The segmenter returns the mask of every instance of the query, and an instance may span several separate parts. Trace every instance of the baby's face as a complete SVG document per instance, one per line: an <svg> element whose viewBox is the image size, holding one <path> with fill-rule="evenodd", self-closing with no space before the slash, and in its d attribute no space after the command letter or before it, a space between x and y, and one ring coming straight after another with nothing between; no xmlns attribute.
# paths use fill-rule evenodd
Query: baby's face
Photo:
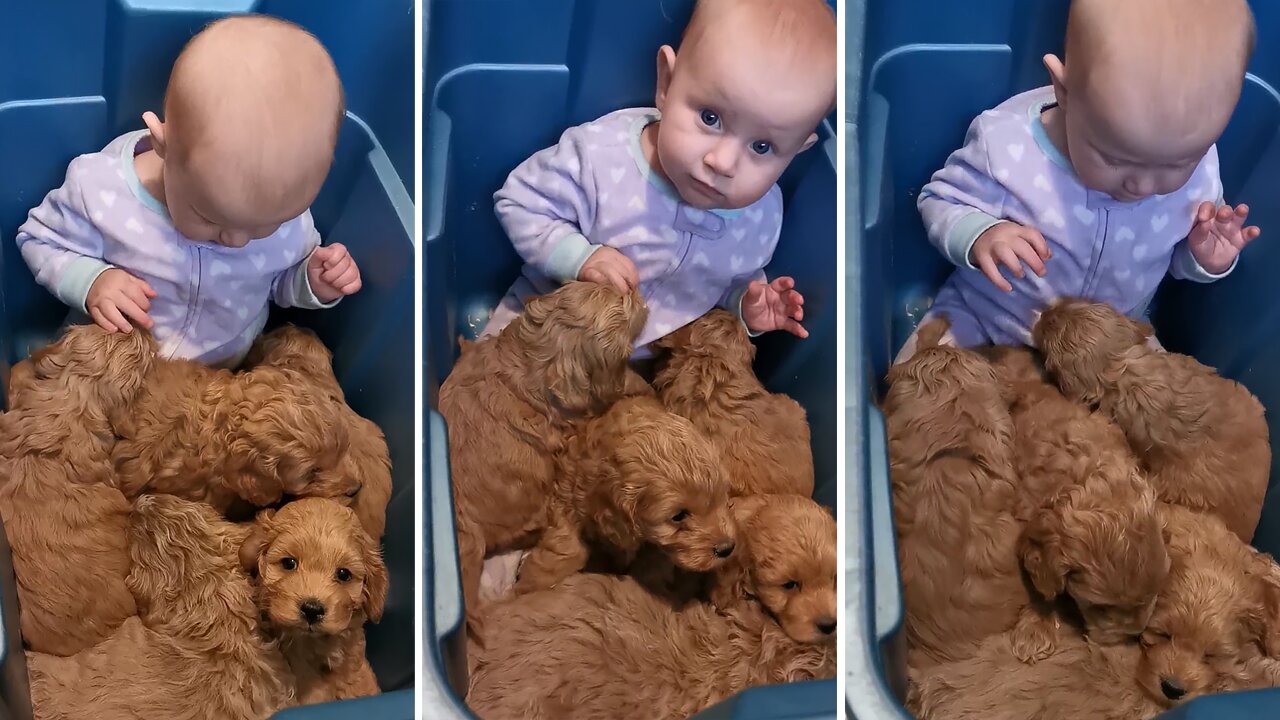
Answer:
<svg viewBox="0 0 1280 720"><path fill-rule="evenodd" d="M1189 123L1157 118L1158 112L1134 110L1126 100L1097 93L1073 93L1064 119L1071 164L1084 185L1122 202L1136 202L1151 196L1168 194L1184 187L1225 126L1228 115L1209 107Z"/></svg>
<svg viewBox="0 0 1280 720"><path fill-rule="evenodd" d="M310 204L310 199L304 204L292 202L290 207L274 207L247 197L243 190L245 183L231 163L201 160L208 155L195 154L185 163L172 159L165 162L164 179L165 203L175 228L190 240L237 248L247 245L250 240L259 239L272 235L284 223L302 214Z"/></svg>
<svg viewBox="0 0 1280 720"><path fill-rule="evenodd" d="M796 155L816 140L813 130L826 112L827 97L818 81L791 62L772 63L754 53L708 46L680 55L668 90L660 105L662 115L655 143L661 168L686 203L701 209L733 209L748 206L765 195Z"/></svg>

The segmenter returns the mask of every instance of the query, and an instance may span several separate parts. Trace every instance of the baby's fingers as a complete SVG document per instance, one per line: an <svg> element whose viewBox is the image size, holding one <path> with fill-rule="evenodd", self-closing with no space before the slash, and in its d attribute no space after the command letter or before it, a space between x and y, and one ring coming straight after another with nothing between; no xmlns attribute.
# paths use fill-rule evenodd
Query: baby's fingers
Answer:
<svg viewBox="0 0 1280 720"><path fill-rule="evenodd" d="M1211 202L1204 200L1197 209L1196 218L1197 222L1202 223L1207 222L1214 218L1216 210L1215 205Z"/></svg>
<svg viewBox="0 0 1280 720"><path fill-rule="evenodd" d="M147 312L140 307L132 298L126 296L121 298L117 305L118 310L134 322L137 326L149 329L152 327L153 323Z"/></svg>
<svg viewBox="0 0 1280 720"><path fill-rule="evenodd" d="M995 261L990 255L982 255L978 260L979 266L984 275L999 289L1005 292L1012 292L1012 285L1001 275L996 266Z"/></svg>
<svg viewBox="0 0 1280 720"><path fill-rule="evenodd" d="M785 320L781 328L802 339L807 338L809 335L808 331L801 325L797 321L788 319L790 320Z"/></svg>
<svg viewBox="0 0 1280 720"><path fill-rule="evenodd" d="M103 313L95 306L89 308L89 314L97 325L108 332L116 332L120 330L115 324L107 320Z"/></svg>
<svg viewBox="0 0 1280 720"><path fill-rule="evenodd" d="M1022 239L1026 241L1042 261L1050 258L1052 254L1047 242L1039 231L1032 228L1023 228ZM1043 270L1038 273L1043 275Z"/></svg>
<svg viewBox="0 0 1280 720"><path fill-rule="evenodd" d="M1017 253L1013 247L1003 247L996 251L1002 264L1010 270L1016 278L1021 278L1025 275L1022 264Z"/></svg>
<svg viewBox="0 0 1280 720"><path fill-rule="evenodd" d="M1045 276L1046 270L1045 265L1039 253L1030 243L1026 244L1012 246L1013 253L1033 271L1037 275L1041 277Z"/></svg>
<svg viewBox="0 0 1280 720"><path fill-rule="evenodd" d="M132 332L132 326L124 317L120 311L115 305L108 304L104 304L99 307L102 315L121 332L128 333Z"/></svg>
<svg viewBox="0 0 1280 720"><path fill-rule="evenodd" d="M621 294L628 294L631 289L622 271L617 268L610 267L603 271L609 284L612 284Z"/></svg>

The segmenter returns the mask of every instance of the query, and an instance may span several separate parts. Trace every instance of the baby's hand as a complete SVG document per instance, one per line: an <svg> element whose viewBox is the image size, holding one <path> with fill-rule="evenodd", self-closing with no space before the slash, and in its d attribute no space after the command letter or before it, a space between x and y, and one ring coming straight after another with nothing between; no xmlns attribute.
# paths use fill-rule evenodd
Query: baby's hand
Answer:
<svg viewBox="0 0 1280 720"><path fill-rule="evenodd" d="M150 302L157 294L148 283L119 268L109 268L98 276L90 287L86 300L86 308L95 323L106 331L130 333L132 329L131 320L139 326L148 329L152 328L153 322L149 316Z"/></svg>
<svg viewBox="0 0 1280 720"><path fill-rule="evenodd" d="M1005 221L995 225L983 232L970 250L970 259L996 287L1005 292L1012 292L1012 285L1000 273L998 263L1002 264L1018 278L1024 277L1023 262L1041 278L1046 274L1044 262L1051 257L1051 252L1043 236L1037 231L1012 222Z"/></svg>
<svg viewBox="0 0 1280 720"><path fill-rule="evenodd" d="M1248 206L1242 204L1233 209L1228 205L1215 208L1214 203L1206 201L1199 206L1192 230L1188 237L1189 249L1200 266L1210 273L1217 275L1229 269L1245 245L1259 236L1261 231L1257 226L1243 227L1248 215Z"/></svg>
<svg viewBox="0 0 1280 720"><path fill-rule="evenodd" d="M362 287L359 269L345 246L336 243L328 246L319 246L311 254L308 261L307 272L310 286L317 299L326 304L343 296L354 294Z"/></svg>
<svg viewBox="0 0 1280 720"><path fill-rule="evenodd" d="M794 290L795 282L791 277L780 277L769 283L758 281L752 281L742 298L741 309L744 322L751 331L757 333L783 329L801 338L808 338L809 332L798 323L803 319L803 296Z"/></svg>
<svg viewBox="0 0 1280 720"><path fill-rule="evenodd" d="M608 246L601 246L592 253L579 271L578 279L599 284L612 285L625 295L639 285L638 271L634 263L618 250Z"/></svg>

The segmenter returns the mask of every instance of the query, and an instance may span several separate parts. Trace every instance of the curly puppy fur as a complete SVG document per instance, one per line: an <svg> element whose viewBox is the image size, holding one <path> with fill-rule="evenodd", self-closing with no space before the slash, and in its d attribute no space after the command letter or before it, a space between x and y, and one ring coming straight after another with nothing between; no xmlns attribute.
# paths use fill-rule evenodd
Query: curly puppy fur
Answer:
<svg viewBox="0 0 1280 720"><path fill-rule="evenodd" d="M1020 482L1017 517L1025 523L1018 551L1033 587L1048 601L1064 593L1076 601L1091 640L1105 644L1118 643L1137 635L1144 629L1169 569L1165 532L1157 510L1156 494L1140 471L1122 431L1105 417L1065 397L1037 371L1038 360L1026 349L1006 349L996 352L995 370L1012 391L1010 411L1014 426L1015 466Z"/></svg>
<svg viewBox="0 0 1280 720"><path fill-rule="evenodd" d="M278 647L261 633L250 579L239 567L238 550L248 530L223 520L211 507L165 495L139 497L129 522L128 542L132 565L127 585L136 594L141 616L131 617L105 641L68 658L31 652L27 657L36 720L173 720L261 720L292 702L292 676Z"/></svg>
<svg viewBox="0 0 1280 720"><path fill-rule="evenodd" d="M486 553L532 547L550 519L548 514L555 489L554 457L562 448L571 424L600 414L624 395L631 344L647 319L647 310L637 292L625 296L608 287L586 282L568 284L551 293L530 300L522 314L495 336L473 343L463 343L460 359L440 390L439 408L447 424L462 581L468 617L473 621L479 604L479 582Z"/></svg>
<svg viewBox="0 0 1280 720"><path fill-rule="evenodd" d="M71 327L60 340L34 354L14 394L10 411L0 416L0 514L11 549L19 596L21 632L27 648L57 655L70 655L99 643L137 610L125 583L129 565L125 539L130 504L112 484L110 454L115 437L111 421L138 392L152 362L151 345L142 333L108 334L92 326Z"/></svg>
<svg viewBox="0 0 1280 720"><path fill-rule="evenodd" d="M1046 310L1033 329L1033 341L1045 352L1046 364L1068 397L1096 406L1122 429L1161 499L1196 510L1217 513L1245 543L1251 540L1259 520L1271 464L1268 430L1261 403L1243 386L1218 374L1189 356L1152 350L1145 343L1151 326L1127 318L1106 305L1066 299Z"/></svg>
<svg viewBox="0 0 1280 720"><path fill-rule="evenodd" d="M1252 670L1257 658L1280 659L1280 570L1271 558L1252 549L1231 532L1218 517L1162 503L1162 511L1171 533L1170 552L1173 562L1171 573L1142 639L1143 658L1137 670L1140 682L1150 696L1167 706L1205 694L1257 686Z"/></svg>
<svg viewBox="0 0 1280 720"><path fill-rule="evenodd" d="M620 400L601 416L581 425L579 432L569 438L557 464L556 494L551 504L551 521L520 569L516 592L548 588L585 567L592 549L599 549L620 568L628 568L643 544L656 545L677 567L702 573L719 567L734 551L738 534L728 503L730 485L714 449L687 420L664 409L656 398L641 396Z"/></svg>
<svg viewBox="0 0 1280 720"><path fill-rule="evenodd" d="M336 468L318 470L298 495L305 497L325 497L339 500L355 510L367 532L376 539L381 539L385 531L386 509L393 490L389 450L384 436L377 424L359 415L348 406L333 369L331 353L312 331L287 324L259 337L248 355L246 367L273 367L293 371L310 380L328 393L348 434L349 446Z"/></svg>
<svg viewBox="0 0 1280 720"><path fill-rule="evenodd" d="M697 603L678 611L628 577L578 574L557 587L487 606L483 625L486 641L475 672L471 676L468 703L483 720L563 720L607 718L657 720L682 719L750 686L833 677L835 672L835 635L813 627L835 617L836 525L828 512L807 498L787 494L761 502L733 501L740 524L751 529L733 560L715 575L725 574L723 587L740 600L719 613L709 604Z"/></svg>
<svg viewBox="0 0 1280 720"><path fill-rule="evenodd" d="M1010 629L1030 602L1016 552L1020 527L1014 516L1017 487L1014 469L1013 434L1006 391L989 362L974 352L936 343L946 330L946 321L934 320L921 326L919 350L911 359L890 369L884 406L888 435L899 558L907 610L906 626L910 665L917 668L963 658L975 651L981 639Z"/></svg>
<svg viewBox="0 0 1280 720"><path fill-rule="evenodd" d="M788 396L768 393L752 369L756 349L741 322L728 311L714 310L654 343L670 352L660 363L653 382L665 407L691 420L720 452L735 495L770 493L795 493L808 497L813 494L814 476L810 432L803 407Z"/></svg>
<svg viewBox="0 0 1280 720"><path fill-rule="evenodd" d="M378 694L379 686L365 655L364 621L380 622L388 589L388 575L377 544L362 527L354 511L333 500L324 498L305 498L288 503L278 510L262 510L240 551L241 563L257 577L257 603L272 635L278 637L295 678L299 703L309 704Z"/></svg>
<svg viewBox="0 0 1280 720"><path fill-rule="evenodd" d="M349 432L338 404L331 401L310 377L296 371L263 366L238 374L205 366L192 360L158 360L124 421L116 425L120 438L114 448L113 458L120 488L131 498L146 492L173 494L193 501L203 501L224 512L238 499L260 508L280 502L287 495L304 495L310 483L326 473L337 472L349 448Z"/></svg>

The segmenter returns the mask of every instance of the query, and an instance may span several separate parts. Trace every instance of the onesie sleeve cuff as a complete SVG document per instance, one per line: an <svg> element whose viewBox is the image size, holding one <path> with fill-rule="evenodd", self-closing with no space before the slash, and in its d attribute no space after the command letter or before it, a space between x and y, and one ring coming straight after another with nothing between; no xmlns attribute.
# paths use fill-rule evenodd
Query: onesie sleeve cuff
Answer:
<svg viewBox="0 0 1280 720"><path fill-rule="evenodd" d="M56 295L62 302L70 307L87 313L87 295L93 284L100 275L114 266L95 258L82 256L73 260L67 265L57 286Z"/></svg>
<svg viewBox="0 0 1280 720"><path fill-rule="evenodd" d="M1233 272L1239 261L1239 255L1226 270L1218 274L1211 273L1207 270L1197 261L1184 241L1175 251L1171 270L1171 274L1178 278L1200 283L1210 283L1225 278Z"/></svg>
<svg viewBox="0 0 1280 720"><path fill-rule="evenodd" d="M544 271L548 277L561 283L566 283L577 279L582 267L588 259L600 246L594 245L580 232L568 232L560 239L548 257Z"/></svg>
<svg viewBox="0 0 1280 720"><path fill-rule="evenodd" d="M724 307L734 313L739 321L747 331L750 337L758 337L764 333L754 331L748 326L744 318L742 310L742 303L746 292L750 285L749 283L744 283L736 289L732 291L725 301Z"/></svg>
<svg viewBox="0 0 1280 720"><path fill-rule="evenodd" d="M1005 221L980 211L972 211L961 218L956 222L946 237L944 251L948 259L956 266L972 269L978 269L969 261L970 251L977 240L982 234L995 225Z"/></svg>
<svg viewBox="0 0 1280 720"><path fill-rule="evenodd" d="M329 302L322 302L315 294L311 286L306 268L310 257L309 253L306 259L286 271L287 277L283 279L288 283L289 305L297 308L313 310L333 308L342 300L342 295Z"/></svg>

